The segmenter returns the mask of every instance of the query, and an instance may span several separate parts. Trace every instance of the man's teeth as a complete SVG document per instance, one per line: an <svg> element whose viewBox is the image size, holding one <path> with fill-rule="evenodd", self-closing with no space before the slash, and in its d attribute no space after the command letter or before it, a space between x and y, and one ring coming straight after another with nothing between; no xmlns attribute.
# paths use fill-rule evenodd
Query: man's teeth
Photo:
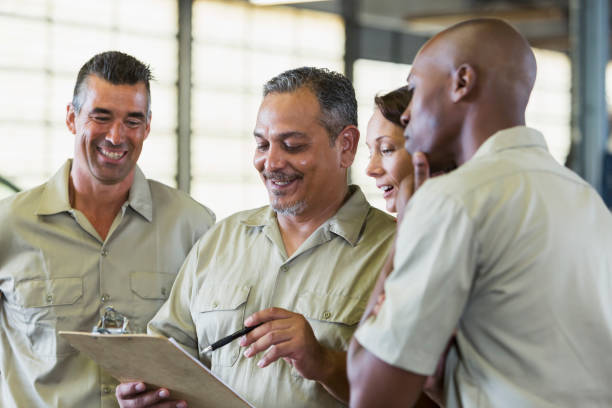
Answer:
<svg viewBox="0 0 612 408"><path fill-rule="evenodd" d="M105 156L112 159L116 160L120 159L123 155L123 152L119 153L111 152L104 149L100 149L100 152Z"/></svg>
<svg viewBox="0 0 612 408"><path fill-rule="evenodd" d="M273 184L281 186L283 186L288 184L292 181L278 181L272 180Z"/></svg>
<svg viewBox="0 0 612 408"><path fill-rule="evenodd" d="M385 186L383 186L381 187L384 192L391 191L389 190L393 189L393 186L387 185Z"/></svg>

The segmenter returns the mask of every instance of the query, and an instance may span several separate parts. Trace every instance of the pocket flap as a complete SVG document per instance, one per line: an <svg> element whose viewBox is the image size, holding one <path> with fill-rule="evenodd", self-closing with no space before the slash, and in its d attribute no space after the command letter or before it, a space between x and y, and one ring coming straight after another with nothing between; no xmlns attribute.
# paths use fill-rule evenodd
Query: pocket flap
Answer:
<svg viewBox="0 0 612 408"><path fill-rule="evenodd" d="M21 307L32 308L38 308L74 304L83 294L83 285L82 278L78 277L72 278L60 278L41 280L29 280L18 282L15 287L16 301Z"/></svg>
<svg viewBox="0 0 612 408"><path fill-rule="evenodd" d="M132 291L142 298L147 299L167 299L171 290L175 278L175 274L164 273L142 272L130 272L130 286Z"/></svg>
<svg viewBox="0 0 612 408"><path fill-rule="evenodd" d="M299 295L296 304L296 312L301 314L308 318L318 320L344 324L349 326L357 324L365 310L368 301L360 298L333 294L322 294L311 292L304 292Z"/></svg>
<svg viewBox="0 0 612 408"><path fill-rule="evenodd" d="M200 305L200 312L204 312L228 310L234 310L238 308L242 305L247 302L251 287L246 285L242 286L217 286L208 291L201 296L202 301Z"/></svg>

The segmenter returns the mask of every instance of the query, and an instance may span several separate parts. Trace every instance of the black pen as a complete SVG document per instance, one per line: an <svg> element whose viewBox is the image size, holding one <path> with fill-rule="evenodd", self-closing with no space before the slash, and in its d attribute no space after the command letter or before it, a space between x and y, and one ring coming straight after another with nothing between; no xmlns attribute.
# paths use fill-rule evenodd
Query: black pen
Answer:
<svg viewBox="0 0 612 408"><path fill-rule="evenodd" d="M245 327L213 343L204 349L202 353L207 353L215 350L223 346L244 335L248 333L257 327L264 323L260 323L253 326Z"/></svg>

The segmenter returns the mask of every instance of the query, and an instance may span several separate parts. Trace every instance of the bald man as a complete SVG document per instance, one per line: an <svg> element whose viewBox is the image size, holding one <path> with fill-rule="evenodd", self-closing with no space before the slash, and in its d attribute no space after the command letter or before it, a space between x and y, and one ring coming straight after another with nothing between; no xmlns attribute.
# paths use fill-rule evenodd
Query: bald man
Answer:
<svg viewBox="0 0 612 408"><path fill-rule="evenodd" d="M417 53L408 81L414 96L404 114L406 147L423 166L435 172L458 167L453 171L425 182L409 202L398 235L394 269L384 284L384 300L359 328L351 344L348 366L352 407L410 407L419 395L427 376L433 373L453 331L458 331L446 357L441 402L448 407L592 407L612 405L612 215L594 190L574 173L554 162L539 131L525 127L525 110L537 71L534 56L523 36L500 20L480 19L457 24L435 36Z"/></svg>

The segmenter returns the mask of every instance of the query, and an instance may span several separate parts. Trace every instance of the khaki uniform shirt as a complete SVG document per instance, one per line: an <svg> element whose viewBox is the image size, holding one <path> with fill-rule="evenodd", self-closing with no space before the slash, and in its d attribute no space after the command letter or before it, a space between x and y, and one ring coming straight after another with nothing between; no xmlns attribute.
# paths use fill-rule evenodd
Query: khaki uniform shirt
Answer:
<svg viewBox="0 0 612 408"><path fill-rule="evenodd" d="M0 404L2 408L24 407L85 407L118 406L113 392L116 382L85 356L80 354L56 333L60 330L89 331L97 324L107 305L111 305L120 313L128 317L133 331L144 332L147 324L168 296L175 276L193 244L214 222L214 214L182 192L145 178L137 168L129 197L113 223L106 240L102 239L82 213L69 207L68 181L72 161L68 161L49 182L31 190L10 197L0 202Z"/></svg>
<svg viewBox="0 0 612 408"><path fill-rule="evenodd" d="M457 326L457 347L452 349L447 359L445 387L446 407L610 407L612 403L612 216L595 191L582 179L556 162L548 152L542 135L533 129L517 127L501 131L489 138L469 161L450 174L427 181L411 200L398 235L395 268L385 284L386 298L377 317L369 319L357 332L356 337L365 348L389 364L420 374L431 374L451 334Z"/></svg>
<svg viewBox="0 0 612 408"><path fill-rule="evenodd" d="M256 364L263 354L246 359L237 340L209 354L202 354L203 349L213 342L241 328L246 317L255 312L270 307L279 307L304 315L312 327L317 340L329 349L346 350L391 246L396 224L392 217L370 206L358 187L351 187L352 195L338 212L323 224L289 258L286 254L274 211L269 206L238 213L217 224L194 247L181 270L170 297L149 325L149 332L175 338L211 368L213 372L254 405L263 408L335 407L343 406L318 383L301 377L288 363L281 359L264 368L259 368Z"/></svg>

